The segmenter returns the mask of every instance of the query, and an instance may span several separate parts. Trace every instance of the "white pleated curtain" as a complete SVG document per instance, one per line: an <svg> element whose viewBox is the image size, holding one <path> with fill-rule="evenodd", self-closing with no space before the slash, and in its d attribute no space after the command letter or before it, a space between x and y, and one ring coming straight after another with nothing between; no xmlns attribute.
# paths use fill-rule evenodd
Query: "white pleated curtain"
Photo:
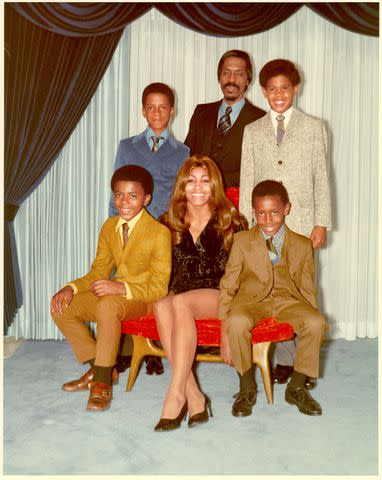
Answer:
<svg viewBox="0 0 382 480"><path fill-rule="evenodd" d="M24 304L8 334L40 339L61 337L50 318L48 305L51 296L64 282L86 272L94 255L99 228L106 217L109 194L109 184L118 139L141 132L146 125L141 113L141 94L144 86L154 81L163 81L175 89L177 101L172 131L179 140L184 140L195 104L221 99L216 70L219 58L226 50L237 48L250 52L255 68L255 79L248 91L248 99L258 106L267 109L257 78L262 65L273 58L286 58L296 62L303 79L296 106L306 113L322 118L328 127L330 142L330 164L334 228L329 234L328 246L318 253L319 306L330 322L330 338L377 337L377 306L378 99L378 39L353 33L335 26L304 6L299 11L282 24L266 32L251 36L235 38L215 38L185 29L153 9L134 22L127 28L109 68L88 110L46 179L21 208L16 218L15 225L24 291Z"/></svg>

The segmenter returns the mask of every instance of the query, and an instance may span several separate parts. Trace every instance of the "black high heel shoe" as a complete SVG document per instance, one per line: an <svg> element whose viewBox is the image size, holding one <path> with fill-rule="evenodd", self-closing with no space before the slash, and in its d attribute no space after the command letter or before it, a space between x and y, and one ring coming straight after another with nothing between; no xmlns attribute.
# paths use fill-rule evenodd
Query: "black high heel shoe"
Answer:
<svg viewBox="0 0 382 480"><path fill-rule="evenodd" d="M198 424L207 422L209 420L209 416L213 417L210 398L206 395L204 393L205 401L205 406L203 411L195 414L190 417L188 423L188 427L191 428L197 425Z"/></svg>
<svg viewBox="0 0 382 480"><path fill-rule="evenodd" d="M154 431L165 431L174 430L180 427L182 420L185 420L187 412L187 401L186 401L179 414L176 418L171 419L167 418L161 418L157 424L154 429Z"/></svg>

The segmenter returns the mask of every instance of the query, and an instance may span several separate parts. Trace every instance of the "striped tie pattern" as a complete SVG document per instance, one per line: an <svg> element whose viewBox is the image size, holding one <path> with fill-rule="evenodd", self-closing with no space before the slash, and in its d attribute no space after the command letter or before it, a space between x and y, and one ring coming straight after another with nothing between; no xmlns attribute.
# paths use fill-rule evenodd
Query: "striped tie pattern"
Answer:
<svg viewBox="0 0 382 480"><path fill-rule="evenodd" d="M159 136L151 136L152 142L153 140L153 145L151 151L153 152L157 152L159 149L159 143L162 139L163 141L163 137Z"/></svg>
<svg viewBox="0 0 382 480"><path fill-rule="evenodd" d="M220 119L218 125L218 133L223 136L227 134L231 127L231 123L230 114L232 111L232 107L228 106L226 109L225 113Z"/></svg>
<svg viewBox="0 0 382 480"><path fill-rule="evenodd" d="M270 251L276 255L278 256L278 253L276 248L274 244L273 243L273 237L271 237L266 240L266 244L269 251Z"/></svg>
<svg viewBox="0 0 382 480"><path fill-rule="evenodd" d="M123 231L122 230L123 244L123 249L127 243L128 239L128 235L129 227L127 223L125 223L122 225Z"/></svg>

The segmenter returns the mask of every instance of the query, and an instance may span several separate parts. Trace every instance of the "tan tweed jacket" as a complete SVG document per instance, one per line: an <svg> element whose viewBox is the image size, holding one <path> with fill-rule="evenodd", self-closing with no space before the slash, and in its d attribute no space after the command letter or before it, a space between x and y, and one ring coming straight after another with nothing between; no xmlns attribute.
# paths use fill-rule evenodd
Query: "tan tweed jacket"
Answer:
<svg viewBox="0 0 382 480"><path fill-rule="evenodd" d="M287 189L292 206L290 212L285 221L289 228L306 236L310 236L313 227L317 225L331 228L330 194L327 161L327 139L325 129L321 121L294 109L282 141L281 145L277 146L276 139L269 112L263 117L245 127L242 145L239 209L246 217L251 226L253 222L252 215L251 196L253 188L258 182L268 179L280 180Z"/></svg>

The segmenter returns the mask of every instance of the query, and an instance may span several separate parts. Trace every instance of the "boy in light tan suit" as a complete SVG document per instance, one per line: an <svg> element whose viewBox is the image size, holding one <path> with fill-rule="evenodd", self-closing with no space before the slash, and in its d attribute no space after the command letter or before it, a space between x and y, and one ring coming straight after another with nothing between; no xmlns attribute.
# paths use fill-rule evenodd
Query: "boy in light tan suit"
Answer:
<svg viewBox="0 0 382 480"><path fill-rule="evenodd" d="M80 379L64 384L61 389L68 391L90 390L87 409L91 411L102 411L109 408L112 396L112 383L118 379L114 367L120 340L122 320L146 314L152 311L152 303L166 296L171 269L171 236L169 230L148 214L144 208L150 201L153 189L153 179L147 170L137 165L127 165L114 172L111 182L115 206L119 215L108 218L102 227L99 237L96 257L88 274L68 284L53 296L51 303L52 318L70 343L79 362L90 364L90 368ZM97 322L97 340L94 340L85 322ZM115 267L114 279L108 279Z"/></svg>
<svg viewBox="0 0 382 480"><path fill-rule="evenodd" d="M251 330L263 317L274 316L281 322L289 322L297 335L297 347L293 374L286 390L285 398L288 403L296 405L301 412L308 415L322 415L321 407L311 396L305 384L307 377L317 377L319 370L319 356L320 346L327 328L327 322L317 309L312 246L309 239L290 230L284 223L285 216L289 213L290 205L288 194L284 186L277 181L268 180L259 183L252 191L252 206L258 224L249 231L238 232L234 237L234 241L224 274L220 283L219 317L222 322L222 336L221 353L226 363L233 364L238 373L240 381L240 389L232 408L232 415L237 416L246 416L252 414L252 407L255 403L257 388L254 380L251 350Z"/></svg>

